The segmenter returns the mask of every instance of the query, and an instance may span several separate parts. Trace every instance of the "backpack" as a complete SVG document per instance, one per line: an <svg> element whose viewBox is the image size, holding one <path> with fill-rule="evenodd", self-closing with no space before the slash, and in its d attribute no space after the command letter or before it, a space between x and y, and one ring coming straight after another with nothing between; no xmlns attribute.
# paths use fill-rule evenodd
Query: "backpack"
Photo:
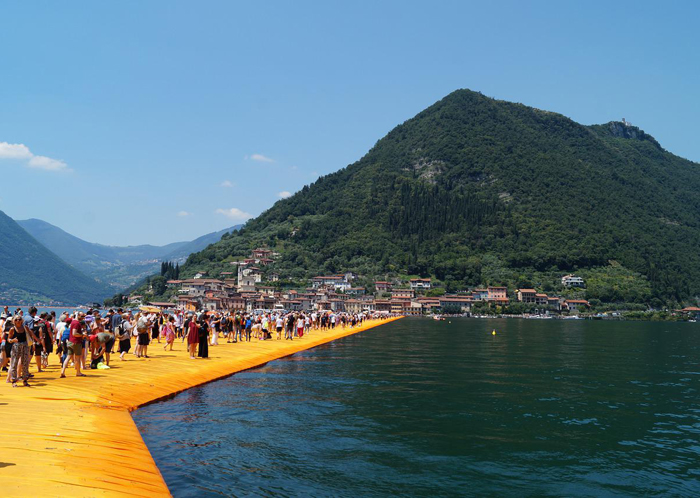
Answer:
<svg viewBox="0 0 700 498"><path fill-rule="evenodd" d="M120 339L120 341L129 339L129 334L127 333L126 332L124 328L123 323L121 323L115 328L114 333L119 341Z"/></svg>

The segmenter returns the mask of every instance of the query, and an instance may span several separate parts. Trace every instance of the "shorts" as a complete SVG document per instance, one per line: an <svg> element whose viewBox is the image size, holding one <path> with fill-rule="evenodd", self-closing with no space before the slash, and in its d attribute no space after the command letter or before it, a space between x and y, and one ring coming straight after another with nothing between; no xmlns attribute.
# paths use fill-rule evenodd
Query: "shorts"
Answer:
<svg viewBox="0 0 700 498"><path fill-rule="evenodd" d="M8 342L10 341L8 340L4 342L4 346L6 355L9 359L11 357L12 343Z"/></svg>
<svg viewBox="0 0 700 498"><path fill-rule="evenodd" d="M128 353L130 349L131 343L129 339L125 339L127 340L120 340L119 343L119 353Z"/></svg>
<svg viewBox="0 0 700 498"><path fill-rule="evenodd" d="M115 343L115 338L112 338L105 343L105 351L107 354L111 354Z"/></svg>
<svg viewBox="0 0 700 498"><path fill-rule="evenodd" d="M81 356L83 351L83 348L81 343L74 343L70 341L67 341L67 353L68 355Z"/></svg>
<svg viewBox="0 0 700 498"><path fill-rule="evenodd" d="M148 346L150 341L149 340L149 335L150 334L147 333L143 334L139 334L138 337L137 344L143 346Z"/></svg>
<svg viewBox="0 0 700 498"><path fill-rule="evenodd" d="M32 353L34 356L40 356L43 351L43 347L42 345L38 343L34 343L31 347Z"/></svg>

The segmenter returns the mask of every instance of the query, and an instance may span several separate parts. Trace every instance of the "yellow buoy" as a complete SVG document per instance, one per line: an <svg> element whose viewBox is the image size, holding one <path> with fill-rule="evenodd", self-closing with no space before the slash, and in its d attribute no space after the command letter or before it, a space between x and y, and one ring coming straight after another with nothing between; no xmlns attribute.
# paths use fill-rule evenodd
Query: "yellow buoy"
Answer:
<svg viewBox="0 0 700 498"><path fill-rule="evenodd" d="M494 329L492 332L492 335L496 335L496 331Z"/></svg>

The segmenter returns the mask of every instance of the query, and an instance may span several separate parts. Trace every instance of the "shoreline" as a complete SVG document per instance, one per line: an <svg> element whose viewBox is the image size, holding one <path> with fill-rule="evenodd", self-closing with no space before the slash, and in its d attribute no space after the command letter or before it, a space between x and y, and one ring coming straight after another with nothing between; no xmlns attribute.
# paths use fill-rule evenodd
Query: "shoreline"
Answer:
<svg viewBox="0 0 700 498"><path fill-rule="evenodd" d="M210 348L210 359L190 360L182 343L176 340L175 351L162 351L157 342L151 345L151 358L139 360L130 355L123 363L113 354L110 370L88 370L89 378L76 378L73 371L67 371L68 377L60 380L57 359L52 355L50 369L33 377L33 388L12 388L7 383L0 399L5 419L21 422L8 426L6 442L0 455L0 475L5 483L4 496L24 496L36 494L38 489L51 496L170 496L167 486L131 416L131 412L145 405L169 398L188 389L230 376L236 373L400 319L395 317L384 320L369 320L360 327L317 331L290 342L283 340L254 341L240 344L220 344Z"/></svg>

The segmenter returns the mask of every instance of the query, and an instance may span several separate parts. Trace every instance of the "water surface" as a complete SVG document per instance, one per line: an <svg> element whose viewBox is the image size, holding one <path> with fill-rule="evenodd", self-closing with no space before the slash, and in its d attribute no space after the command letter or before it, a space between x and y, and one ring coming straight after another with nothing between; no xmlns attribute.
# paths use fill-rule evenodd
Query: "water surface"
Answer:
<svg viewBox="0 0 700 498"><path fill-rule="evenodd" d="M451 323L420 319L403 319L183 393L170 400L145 407L133 415L172 493L177 497L235 495L296 496L375 496L380 495L443 496L471 495L700 496L700 324L678 323L452 319Z"/></svg>

